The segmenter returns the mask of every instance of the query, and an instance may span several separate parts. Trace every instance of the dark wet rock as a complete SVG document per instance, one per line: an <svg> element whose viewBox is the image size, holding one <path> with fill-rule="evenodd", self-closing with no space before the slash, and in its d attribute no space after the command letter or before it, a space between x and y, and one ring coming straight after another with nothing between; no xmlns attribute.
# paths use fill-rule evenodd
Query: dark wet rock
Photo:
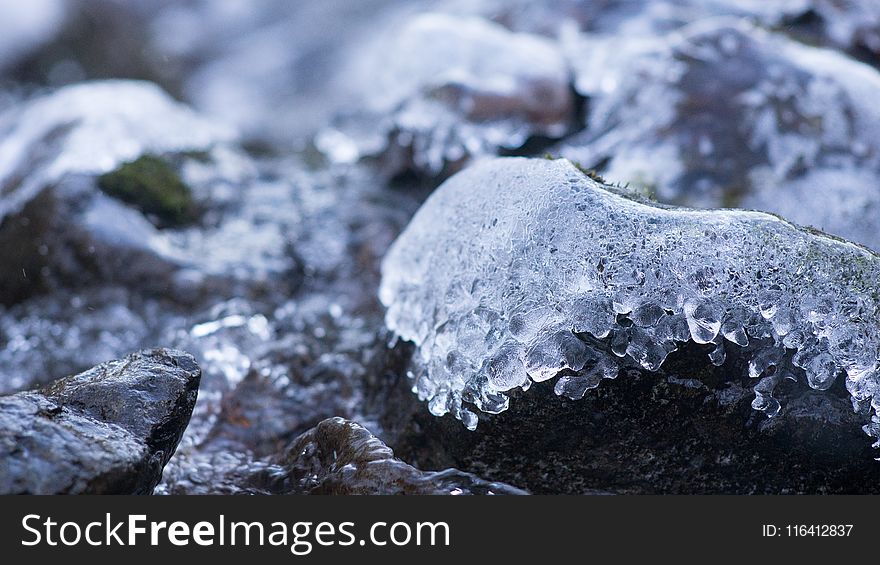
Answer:
<svg viewBox="0 0 880 565"><path fill-rule="evenodd" d="M151 224L136 212L109 198L94 192L92 180L85 178L70 178L55 187L43 191L25 205L19 213L6 217L0 225L0 260L9 267L0 278L0 295L4 304L13 305L26 298L62 287L75 288L101 281L125 285L136 285L155 295L168 289L174 274L181 266L174 258L163 253L162 238Z"/></svg>
<svg viewBox="0 0 880 565"><path fill-rule="evenodd" d="M275 463L284 470L283 476L274 477L275 488L281 492L319 494L524 494L521 490L503 484L484 481L471 474L451 469L435 472L421 471L394 457L393 451L359 424L339 418L332 418L324 421L295 440L288 448L286 454Z"/></svg>
<svg viewBox="0 0 880 565"><path fill-rule="evenodd" d="M178 351L158 349L144 351L100 365L83 373L59 380L43 389L0 397L0 458L4 463L0 468L0 493L56 494L149 494L161 478L163 468L173 454L188 422L197 398L201 372L192 356Z"/></svg>
<svg viewBox="0 0 880 565"><path fill-rule="evenodd" d="M574 401L554 395L552 382L537 383L528 391L515 394L509 410L497 415L482 415L476 432L466 432L452 416L434 417L414 397L400 361L388 372L390 390L381 394L383 437L399 457L425 468L456 467L488 479L514 484L537 494L613 492L635 494L783 494L879 493L880 461L860 427L861 416L853 412L848 394L839 384L826 392L809 391L788 380L778 393L783 409L771 419L751 408L753 382L747 376L747 360L740 358L720 369L705 360L705 347L674 353L658 374L634 369L587 392L581 400Z"/></svg>

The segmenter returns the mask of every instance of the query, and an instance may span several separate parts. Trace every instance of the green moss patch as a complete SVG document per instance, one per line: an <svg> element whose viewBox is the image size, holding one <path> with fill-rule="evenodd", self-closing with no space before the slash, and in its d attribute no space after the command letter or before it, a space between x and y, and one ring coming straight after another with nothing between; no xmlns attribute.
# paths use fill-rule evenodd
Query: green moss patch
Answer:
<svg viewBox="0 0 880 565"><path fill-rule="evenodd" d="M186 185L172 166L164 160L155 156L145 155L132 162L124 164L117 169L98 178L98 186L106 194L135 207L156 222L159 227L178 227L196 222L199 215L190 187Z"/></svg>

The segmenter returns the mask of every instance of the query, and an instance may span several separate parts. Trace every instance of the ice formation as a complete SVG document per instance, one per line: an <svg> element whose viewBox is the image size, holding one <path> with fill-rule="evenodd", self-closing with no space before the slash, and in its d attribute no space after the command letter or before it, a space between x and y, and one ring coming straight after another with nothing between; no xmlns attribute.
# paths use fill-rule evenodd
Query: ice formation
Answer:
<svg viewBox="0 0 880 565"><path fill-rule="evenodd" d="M567 45L579 92L591 99L587 131L565 142L558 153L588 166L604 165L603 174L616 180L650 186L662 202L703 207L732 207L766 210L879 250L880 168L880 116L875 97L880 88L880 72L829 49L810 47L770 33L742 20L716 18L703 20L667 35L645 35L622 45L618 37L581 36ZM819 204L804 207L804 193Z"/></svg>
<svg viewBox="0 0 880 565"><path fill-rule="evenodd" d="M146 153L164 153L207 150L215 144L234 139L234 132L227 127L201 117L185 106L176 102L155 85L137 81L110 80L74 85L10 109L0 115L0 222L7 215L16 212L41 189L70 173L99 174L107 172Z"/></svg>
<svg viewBox="0 0 880 565"><path fill-rule="evenodd" d="M550 2L536 2L532 0L447 0L444 6L452 11L479 14L500 22L511 29L555 36L574 26L581 31L604 35L616 34L629 40L640 35L668 31L697 20L714 16L730 16L755 22L765 28L780 31L811 44L827 45L843 50L850 50L861 55L880 53L880 5L874 0L652 0L640 2L620 1L586 2L582 0L554 0Z"/></svg>
<svg viewBox="0 0 880 565"><path fill-rule="evenodd" d="M880 436L880 329L878 325L880 257L858 245L797 227L773 215L748 211L703 211L658 205L596 183L566 160L508 158L483 161L452 177L432 194L383 260L380 299L387 308L386 324L396 335L415 344L413 388L435 416L451 412L469 428L475 428L479 418L464 402L490 414L507 409L510 390L557 377L555 393L575 400L626 365L657 372L669 354L689 341L714 345L709 356L712 364L723 365L728 347L741 347L749 358L749 375L755 379L753 406L773 417L781 407L771 394L781 378L804 379L811 388L825 391L842 375L857 409L875 412L865 431Z"/></svg>
<svg viewBox="0 0 880 565"><path fill-rule="evenodd" d="M437 174L446 163L455 163L469 156L496 152L500 148L518 148L531 136L561 137L570 127L574 104L568 69L561 52L550 40L534 35L510 32L498 24L476 17L460 17L430 12L413 18L401 29L367 50L366 60L359 71L364 74L364 110L377 116L379 125L369 121L369 127L352 127L365 119L344 121L341 132L349 137L355 149L345 155L359 156L384 150L389 136L392 144L411 151L414 167ZM340 130L330 128L317 137L318 147L329 153L340 144Z"/></svg>

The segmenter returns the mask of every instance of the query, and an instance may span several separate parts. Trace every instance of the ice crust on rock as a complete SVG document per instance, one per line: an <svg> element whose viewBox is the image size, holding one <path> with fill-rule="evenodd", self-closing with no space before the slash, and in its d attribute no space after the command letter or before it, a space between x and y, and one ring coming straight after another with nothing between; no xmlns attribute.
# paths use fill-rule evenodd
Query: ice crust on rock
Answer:
<svg viewBox="0 0 880 565"><path fill-rule="evenodd" d="M278 203L289 201L288 188L281 183L260 182L256 163L235 145L236 133L231 129L180 104L150 82L114 80L83 83L61 89L10 108L0 115L0 238L4 242L2 257L10 266L0 283L6 303L14 303L40 286L50 287L64 280L85 280L84 273L93 272L98 278L141 287L150 284L164 294L188 299L206 288L242 284L290 269L288 230L279 223L295 221L295 213ZM134 178L152 182L159 191L169 188L151 169L123 175L119 172L144 160L153 163L182 186L194 212L189 224L171 226L157 221L155 212L107 191L102 183L104 173L124 177L117 182L130 191L146 190ZM162 207L169 200L147 196ZM171 206L172 215L181 211Z"/></svg>
<svg viewBox="0 0 880 565"><path fill-rule="evenodd" d="M574 69L576 89L590 100L587 130L563 143L558 153L590 167L601 165L606 178L650 187L662 202L702 207L731 207L765 210L879 250L880 168L880 113L875 102L880 83L878 71L830 49L811 47L769 32L740 19L710 18L663 35L646 34L622 45L617 36L583 35L565 44ZM811 205L803 206L808 193Z"/></svg>
<svg viewBox="0 0 880 565"><path fill-rule="evenodd" d="M880 330L878 325L880 257L866 248L793 225L773 215L748 211L704 211L658 205L593 181L567 160L507 158L482 161L451 178L432 194L383 260L380 299L386 307L386 324L394 334L417 345L413 366L414 389L436 416L451 412L469 428L475 428L479 419L470 405L490 414L507 409L510 390L558 376L555 393L576 399L626 366L657 372L668 355L689 341L714 345L709 359L718 366L725 362L725 349L741 347L750 360L748 372L755 380L754 407L772 416L781 408L771 394L781 378L804 380L812 389L826 390L842 375L857 409L874 413L865 431L879 436Z"/></svg>
<svg viewBox="0 0 880 565"><path fill-rule="evenodd" d="M0 115L0 219L16 212L41 189L69 174L103 174L144 154L158 154L208 150L216 144L234 140L235 134L232 129L200 116L182 104L175 101L157 86L147 82L120 80L107 80L72 85L9 109Z"/></svg>
<svg viewBox="0 0 880 565"><path fill-rule="evenodd" d="M775 30L800 39L807 43L829 46L868 58L872 54L880 53L880 4L873 0L652 0L640 2L621 1L585 2L581 0L554 0L550 2L535 2L531 0L447 0L445 5L452 10L480 14L502 23L513 30L526 31L552 36L568 33L567 29L575 28L583 32L631 38L641 35L673 30L696 20L714 16L729 16L755 22L766 28Z"/></svg>
<svg viewBox="0 0 880 565"><path fill-rule="evenodd" d="M362 68L366 114L374 116L374 121L359 115L344 121L340 129L330 128L318 136L316 144L330 156L343 160L389 151L389 147L402 149L417 170L437 175L448 163L456 163L470 156L496 153L499 148L516 149L533 136L561 137L569 128L574 106L574 97L570 90L570 75L562 53L554 43L540 36L511 32L500 25L478 17L455 16L439 13L429 13L410 18L401 29L376 42L367 52ZM341 154L337 151L341 142L353 148Z"/></svg>

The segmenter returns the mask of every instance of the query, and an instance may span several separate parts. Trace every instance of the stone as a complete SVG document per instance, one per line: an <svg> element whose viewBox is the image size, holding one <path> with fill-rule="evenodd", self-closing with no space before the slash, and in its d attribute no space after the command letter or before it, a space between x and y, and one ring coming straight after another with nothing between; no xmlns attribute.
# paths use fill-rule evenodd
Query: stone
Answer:
<svg viewBox="0 0 880 565"><path fill-rule="evenodd" d="M832 400L799 402L798 421L806 421L807 405L817 408L810 417L834 430L844 425L865 444L839 460L860 457L853 465L874 464L863 431L878 439L878 368L880 337L876 323L880 301L875 282L880 274L880 256L864 247L796 226L769 214L733 210L701 211L663 206L632 193L597 182L566 160L507 158L482 161L447 181L427 200L384 258L380 297L387 308L386 324L394 336L415 346L404 372L412 377L410 385L434 416L452 415L472 431L483 421L528 423L529 417L503 416L523 399L546 417L549 400L536 403L529 395L534 388L579 402L591 389L636 387L623 381L642 375L666 376L700 390L700 373L710 369L716 382L708 391L740 386L759 419L775 418L785 411L785 397L828 393ZM556 434L582 434L563 416L559 416ZM637 410L662 410L632 405L614 416L627 422ZM667 364L683 356L691 363L671 373ZM739 424L721 423L736 434L749 418L740 417ZM530 489L535 485L505 477ZM808 442L817 451L826 447Z"/></svg>
<svg viewBox="0 0 880 565"><path fill-rule="evenodd" d="M0 458L4 463L0 468L0 491L4 494L149 494L160 480L163 468L173 454L190 418L197 398L201 372L192 356L175 350L156 349L139 352L122 359L105 363L80 374L61 379L42 389L0 397Z"/></svg>
<svg viewBox="0 0 880 565"><path fill-rule="evenodd" d="M527 494L522 490L502 484L484 481L473 475L452 469L434 472L421 471L394 457L393 451L361 425L341 418L332 418L323 421L296 439L276 464L284 470L283 475L273 477L274 488L286 492L317 494L425 495L500 494Z"/></svg>

